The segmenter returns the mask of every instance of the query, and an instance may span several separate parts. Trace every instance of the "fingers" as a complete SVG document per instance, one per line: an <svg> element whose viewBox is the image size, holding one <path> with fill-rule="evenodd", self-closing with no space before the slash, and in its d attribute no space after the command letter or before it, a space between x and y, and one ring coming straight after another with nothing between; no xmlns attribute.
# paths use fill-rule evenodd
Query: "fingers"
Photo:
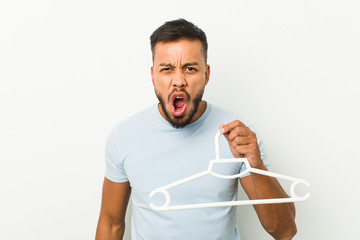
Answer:
<svg viewBox="0 0 360 240"><path fill-rule="evenodd" d="M257 138L255 133L248 128L245 124L238 120L232 122L227 124L220 124L220 131L228 141L232 154L237 158L242 157L246 157L252 167L261 166L262 162L260 154L260 150L257 142Z"/></svg>
<svg viewBox="0 0 360 240"><path fill-rule="evenodd" d="M220 130L222 134L226 137L228 141L232 141L237 137L247 137L256 138L256 137L255 133L248 128L245 124L238 120L236 120L232 122L225 125L223 124L220 125Z"/></svg>
<svg viewBox="0 0 360 240"><path fill-rule="evenodd" d="M244 156L246 156L246 155L255 151L256 151L256 146L255 146L252 144L248 145L237 145L234 147L233 147L236 151L238 153Z"/></svg>
<svg viewBox="0 0 360 240"><path fill-rule="evenodd" d="M224 134L228 133L234 129L234 128L239 127L246 127L246 125L240 121L239 120L235 120L235 121L229 123L225 125L223 124L220 125L220 130L222 134Z"/></svg>
<svg viewBox="0 0 360 240"><path fill-rule="evenodd" d="M231 139L229 137L229 144L234 148L239 145L248 145L254 143L254 140L248 137L245 137L237 136Z"/></svg>
<svg viewBox="0 0 360 240"><path fill-rule="evenodd" d="M257 141L256 134L248 128L245 124L238 120L236 120L232 122L227 124L221 124L220 126L220 130L227 140L232 150L233 154L239 156L239 155L243 156L252 152L256 151L257 145Z"/></svg>
<svg viewBox="0 0 360 240"><path fill-rule="evenodd" d="M243 136L245 137L239 136L235 136L235 137L230 139L230 137L229 136L228 142L230 146L231 147L239 153L245 155L254 151L258 151L257 150L258 147L256 138L251 136Z"/></svg>
<svg viewBox="0 0 360 240"><path fill-rule="evenodd" d="M227 138L231 141L235 140L235 138L237 138L241 139L245 141L247 137L252 139L255 137L255 133L250 130L249 128L245 127L236 127L228 134ZM250 143L249 141L248 143Z"/></svg>

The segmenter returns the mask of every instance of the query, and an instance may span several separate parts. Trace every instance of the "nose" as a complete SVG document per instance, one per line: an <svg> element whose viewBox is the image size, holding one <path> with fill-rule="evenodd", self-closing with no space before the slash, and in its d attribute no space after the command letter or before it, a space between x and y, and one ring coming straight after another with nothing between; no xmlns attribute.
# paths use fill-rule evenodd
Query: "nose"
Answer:
<svg viewBox="0 0 360 240"><path fill-rule="evenodd" d="M177 69L174 73L172 80L172 83L173 87L181 88L187 85L186 79L185 75L182 70Z"/></svg>

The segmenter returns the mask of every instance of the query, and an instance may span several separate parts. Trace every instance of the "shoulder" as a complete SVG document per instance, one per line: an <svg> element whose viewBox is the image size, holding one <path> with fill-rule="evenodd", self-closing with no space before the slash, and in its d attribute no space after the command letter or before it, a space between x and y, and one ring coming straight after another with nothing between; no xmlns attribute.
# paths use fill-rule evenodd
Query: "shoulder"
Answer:
<svg viewBox="0 0 360 240"><path fill-rule="evenodd" d="M219 106L213 104L209 104L209 105L211 108L211 109L212 114L220 115L226 117L231 117L236 116L232 113L234 112L229 111L229 110Z"/></svg>
<svg viewBox="0 0 360 240"><path fill-rule="evenodd" d="M209 104L209 105L211 108L210 115L209 113L210 118L219 123L223 124L227 124L236 120L238 120L244 124L248 127L258 135L260 134L258 132L251 122L246 117L241 115L242 114L236 114L229 110L223 107L217 106L213 104Z"/></svg>
<svg viewBox="0 0 360 240"><path fill-rule="evenodd" d="M231 111L227 109L213 104L209 104L209 106L211 109L209 116L212 118L222 122L224 124L226 124L233 121L238 120L242 122L246 125L248 125L248 120L245 118L236 114L235 114Z"/></svg>
<svg viewBox="0 0 360 240"><path fill-rule="evenodd" d="M127 138L132 135L136 134L138 132L151 127L154 123L154 120L156 117L154 113L154 108L155 107L151 106L136 113L132 115L117 123L111 130L108 137L108 142L117 142L122 140L122 138L125 142Z"/></svg>
<svg viewBox="0 0 360 240"><path fill-rule="evenodd" d="M147 108L140 111L130 116L119 122L115 125L114 129L122 130L126 130L133 126L137 126L140 127L146 125L145 123L149 123L154 120L155 116L154 111L154 106L150 106L152 107L147 107Z"/></svg>

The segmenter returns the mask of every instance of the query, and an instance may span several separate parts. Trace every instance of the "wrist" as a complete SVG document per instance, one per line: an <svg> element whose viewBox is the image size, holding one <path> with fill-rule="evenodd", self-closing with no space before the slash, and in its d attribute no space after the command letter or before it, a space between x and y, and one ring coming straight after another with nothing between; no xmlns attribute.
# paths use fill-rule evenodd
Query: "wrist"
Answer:
<svg viewBox="0 0 360 240"><path fill-rule="evenodd" d="M260 158L255 161L251 161L251 162L249 161L251 167L254 168L262 170L266 170L267 172L267 169L263 162L261 158Z"/></svg>

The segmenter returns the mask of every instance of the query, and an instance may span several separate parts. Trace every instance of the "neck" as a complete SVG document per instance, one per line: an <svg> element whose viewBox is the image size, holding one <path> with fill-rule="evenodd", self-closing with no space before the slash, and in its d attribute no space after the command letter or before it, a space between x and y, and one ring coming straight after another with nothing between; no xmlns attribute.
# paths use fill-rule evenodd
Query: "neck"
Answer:
<svg viewBox="0 0 360 240"><path fill-rule="evenodd" d="M198 109L191 122L189 123L192 123L199 119L203 114L205 112L207 105L206 101L204 101L202 100L199 105Z"/></svg>

